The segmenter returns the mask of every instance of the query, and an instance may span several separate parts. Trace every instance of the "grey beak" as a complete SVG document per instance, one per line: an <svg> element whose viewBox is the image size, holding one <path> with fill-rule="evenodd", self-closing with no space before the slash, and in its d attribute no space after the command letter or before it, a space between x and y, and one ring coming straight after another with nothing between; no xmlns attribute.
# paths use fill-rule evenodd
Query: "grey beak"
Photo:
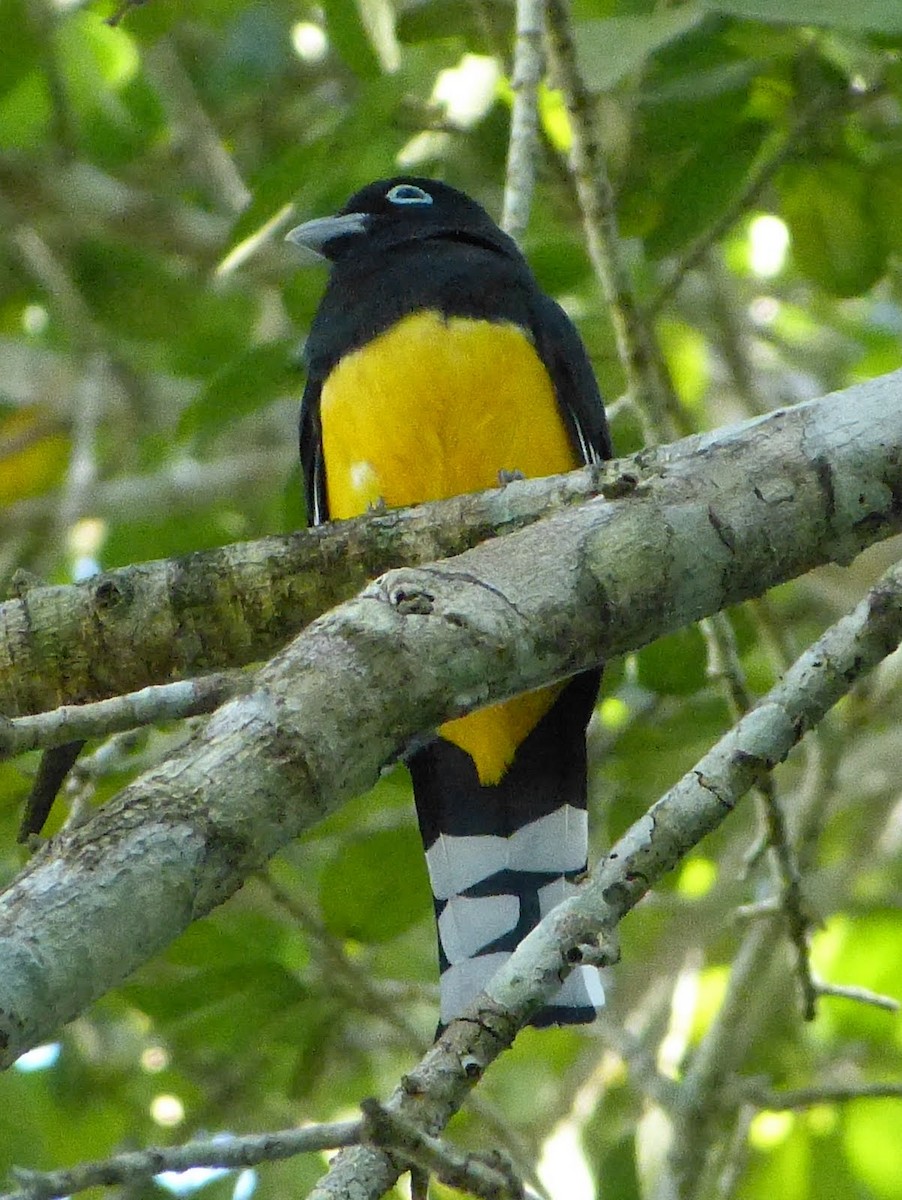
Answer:
<svg viewBox="0 0 902 1200"><path fill-rule="evenodd" d="M308 249L322 257L329 257L324 252L325 245L340 237L365 233L367 227L368 217L366 213L349 213L342 215L317 218L299 225L286 234L285 240L294 244Z"/></svg>

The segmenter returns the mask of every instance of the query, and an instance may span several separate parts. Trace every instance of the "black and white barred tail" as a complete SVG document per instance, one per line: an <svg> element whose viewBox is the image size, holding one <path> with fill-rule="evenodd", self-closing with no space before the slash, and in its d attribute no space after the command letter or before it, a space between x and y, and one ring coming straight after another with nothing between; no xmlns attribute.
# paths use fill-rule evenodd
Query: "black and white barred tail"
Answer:
<svg viewBox="0 0 902 1200"><path fill-rule="evenodd" d="M512 764L497 785L482 785L470 756L441 738L416 753L410 761L419 821L433 891L439 947L441 1012L440 1026L446 1025L466 1008L519 943L548 911L573 891L575 879L586 869L587 841L585 730L597 692L600 672L589 672L572 680L521 745ZM574 969L549 1004L534 1016L532 1025L590 1023L605 1000L597 969L582 965Z"/></svg>

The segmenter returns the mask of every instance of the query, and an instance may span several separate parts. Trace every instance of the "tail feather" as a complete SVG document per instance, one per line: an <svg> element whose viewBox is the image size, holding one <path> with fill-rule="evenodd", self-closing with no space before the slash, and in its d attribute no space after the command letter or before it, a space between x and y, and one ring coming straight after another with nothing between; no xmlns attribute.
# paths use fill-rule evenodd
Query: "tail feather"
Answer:
<svg viewBox="0 0 902 1200"><path fill-rule="evenodd" d="M521 745L510 768L496 785L481 785L472 760L457 746L440 739L414 754L410 766L435 905L441 979L441 1025L445 1025L466 1008L519 943L552 908L575 890L574 880L586 869L587 839L585 729L598 688L598 671L574 678ZM605 1001L596 969L580 965L571 973L551 1000L531 1021L536 1025L588 1023Z"/></svg>

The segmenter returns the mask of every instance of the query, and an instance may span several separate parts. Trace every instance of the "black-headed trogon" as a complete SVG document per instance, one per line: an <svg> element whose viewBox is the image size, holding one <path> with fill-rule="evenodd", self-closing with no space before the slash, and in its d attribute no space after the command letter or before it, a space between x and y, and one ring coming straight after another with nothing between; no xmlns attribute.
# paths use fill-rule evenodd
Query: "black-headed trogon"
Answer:
<svg viewBox="0 0 902 1200"><path fill-rule="evenodd" d="M612 454L603 405L584 347L563 309L542 292L518 248L475 201L449 186L423 177L400 177L373 183L355 194L336 216L313 220L292 231L287 238L329 259L333 268L304 350L308 375L301 408L300 445L310 523L359 515L374 505L403 506L493 487L512 474L533 477L563 472ZM568 894L587 861L585 730L598 692L598 670L443 724L434 739L408 759L435 905L441 975L441 1024L446 1024L462 1011L541 916ZM596 970L585 965L574 970L533 1024L591 1021L604 998Z"/></svg>

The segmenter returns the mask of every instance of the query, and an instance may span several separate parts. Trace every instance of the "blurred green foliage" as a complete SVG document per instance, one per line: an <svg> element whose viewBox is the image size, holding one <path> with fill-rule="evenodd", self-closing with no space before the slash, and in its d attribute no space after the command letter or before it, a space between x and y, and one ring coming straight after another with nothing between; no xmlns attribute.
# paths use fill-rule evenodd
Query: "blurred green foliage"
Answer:
<svg viewBox="0 0 902 1200"><path fill-rule="evenodd" d="M303 522L296 457L297 355L322 287L323 272L302 269L280 236L293 222L331 211L362 183L404 168L449 179L499 212L508 132L513 5L505 0L146 1L110 27L111 4L0 0L0 579L23 567L56 582L83 571L295 528ZM711 428L902 366L902 11L897 0L711 0L662 6L651 0L574 0L575 36L617 197L625 257L658 330L689 427ZM343 1115L365 1094L385 1094L428 1040L436 1017L431 913L405 773L401 769L280 857L268 873L63 1032L54 1064L0 1078L0 1175L15 1164L45 1169L206 1130L250 1131ZM649 1198L661 1138L621 1034L638 1037L650 1062L677 1077L716 1013L744 927L731 913L770 894L767 870L748 855L759 833L750 803L623 926L623 962L611 975L611 1032L528 1031L479 1087L481 1108L458 1116L452 1136L535 1163L553 1132L569 1131L601 1198ZM790 819L813 788L818 798L802 858L820 976L901 996L900 665L893 660L837 709L815 745L776 774ZM685 630L612 667L593 734L593 832L599 853L729 726L728 705L708 669L704 638ZM886 1099L759 1116L733 1145L740 1198L902 1200L900 1102ZM749 1001L745 1070L785 1088L902 1077L900 1017L844 999L823 999L815 1024L801 1026L786 953ZM545 94L538 189L525 247L545 288L568 305L590 350L605 395L615 400L624 386L612 332L588 259L565 159L567 117L553 88ZM857 599L894 550L887 547L777 591L767 607L730 614L751 688L765 690L792 656ZM94 746L72 790L95 803L171 747L176 730ZM36 759L0 764L0 872L8 880L22 863L14 832ZM310 1155L259 1170L257 1195L305 1194L324 1164ZM612 421L619 451L639 446L636 414L621 404ZM585 1198L558 1157L544 1175L554 1197ZM231 1195L233 1176L209 1183L208 1195Z"/></svg>

